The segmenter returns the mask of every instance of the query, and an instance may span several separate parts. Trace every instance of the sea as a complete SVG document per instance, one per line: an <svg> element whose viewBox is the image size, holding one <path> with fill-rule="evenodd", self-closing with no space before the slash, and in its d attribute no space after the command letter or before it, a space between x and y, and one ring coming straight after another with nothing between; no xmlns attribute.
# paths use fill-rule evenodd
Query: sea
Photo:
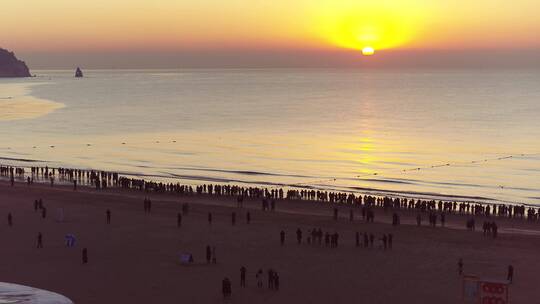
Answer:
<svg viewBox="0 0 540 304"><path fill-rule="evenodd" d="M83 70L85 77L76 79L72 70L34 70L32 78L0 79L0 165L67 167L114 171L138 178L187 184L217 183L250 186L320 189L378 195L447 200L501 202L540 206L540 71L532 69L409 69L405 70L313 69L190 69L168 70Z"/></svg>

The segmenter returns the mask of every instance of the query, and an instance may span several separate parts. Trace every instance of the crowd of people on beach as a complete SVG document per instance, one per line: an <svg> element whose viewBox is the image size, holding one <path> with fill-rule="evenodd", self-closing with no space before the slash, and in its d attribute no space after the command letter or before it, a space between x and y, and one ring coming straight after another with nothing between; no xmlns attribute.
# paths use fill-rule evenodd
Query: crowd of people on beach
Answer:
<svg viewBox="0 0 540 304"><path fill-rule="evenodd" d="M374 218L373 208L380 208L386 211L401 209L412 209L417 211L417 225L421 226L422 218L422 213L428 213L429 222L431 226L436 226L438 219L443 227L446 214L467 214L469 210L474 210L473 215L500 215L509 216L518 214L523 217L522 212L515 206L466 205L468 203L426 201L401 199L397 198L366 196L358 196L351 194L326 192L311 190L289 190L285 192L281 189L245 188L237 186L223 185L201 185L195 187L195 192L184 192L193 195L237 195L237 204L243 208L243 201L245 197L260 198L262 212L276 210L277 201L295 199L303 200L328 198L331 202L338 204L349 204L351 208L358 207L362 218L366 222L372 222ZM98 181L99 185L112 183L121 187L125 178L114 174L90 172L82 170L32 168L32 173L50 177L58 174L72 176L85 176L90 180ZM316 228L308 229L306 235L301 228L297 228L295 232L297 245L303 244L323 246L331 248L338 248L340 236L338 232L323 232L322 228ZM393 249L394 237L392 233L385 233L377 238L373 233L363 232L355 232L355 247L376 248L387 250ZM268 289L277 291L280 287L280 277L274 269L268 269ZM495 221L487 220L483 222L483 232L485 236L497 237L498 226ZM206 264L217 264L216 246L206 245ZM47 210L42 199L36 199L33 205L34 211L45 219L47 215ZM222 282L222 292L225 299L230 298L232 293L232 284L229 278L225 277ZM189 215L190 207L189 203L184 203L180 206L182 212L177 214L177 226L181 228L183 216ZM146 196L143 201L143 209L145 214L152 214L152 200ZM240 266L240 287L246 287L246 266ZM263 288L263 270L259 269L255 275L257 288ZM2 174L6 172L13 177L16 171L24 176L24 170L17 170L0 167ZM401 223L400 214L393 212L392 217L392 225L398 227ZM43 234L38 231L36 248L44 249ZM88 264L88 248L82 248L82 264ZM475 220L473 216L465 222L468 229L475 230ZM282 229L279 234L281 247L285 245L287 233ZM112 213L110 209L106 209L105 213L107 225L111 223ZM337 221L339 217L339 208L332 208L332 219ZM192 189L192 186L182 186L174 187L170 185L166 189ZM14 223L13 215L8 212L8 226L12 227ZM232 211L231 216L231 225L236 225L236 212ZM246 224L251 222L251 212L246 212ZM354 211L350 208L349 215L349 220L354 221ZM508 271L509 280L513 280L513 266ZM460 275L463 270L463 260L458 261ZM213 214L208 212L208 223L212 224ZM148 192L156 191L146 187L147 181L142 188ZM73 247L74 240L66 243L68 247ZM190 262L194 261L191 255Z"/></svg>
<svg viewBox="0 0 540 304"><path fill-rule="evenodd" d="M189 185L151 181L131 177L115 172L67 168L31 167L28 175L27 168L4 165L0 165L0 177L9 178L12 185L18 180L25 180L30 185L36 180L49 181L52 187L55 179L62 183L73 183L74 189L80 184L102 189L113 187L138 190L147 192L172 193L183 195L196 195L229 196L237 197L237 204L242 205L244 198L263 198L262 205L263 210L275 210L276 200L300 200L351 206L361 208L362 216L372 221L373 214L371 208L377 207L386 210L398 209L405 210L414 210L424 213L431 212L430 221L432 225L437 221L434 212L442 213L441 221L444 225L444 214L465 214L491 217L491 216L526 219L530 221L538 221L540 217L540 208L529 206L513 204L495 204L479 202L467 202L427 200L384 196L384 197L351 193L309 189L296 189L302 187L270 187L247 187L227 184L223 185L217 184Z"/></svg>

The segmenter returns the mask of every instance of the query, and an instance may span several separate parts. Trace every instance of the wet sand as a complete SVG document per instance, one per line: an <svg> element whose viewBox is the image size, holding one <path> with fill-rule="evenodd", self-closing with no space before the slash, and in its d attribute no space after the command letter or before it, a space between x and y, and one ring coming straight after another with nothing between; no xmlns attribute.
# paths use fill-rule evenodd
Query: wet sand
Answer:
<svg viewBox="0 0 540 304"><path fill-rule="evenodd" d="M60 293L68 297L78 304L91 303L222 303L221 280L228 276L232 282L232 297L228 303L461 303L461 280L457 272L457 260L463 257L465 273L498 280L505 279L508 264L515 267L515 280L510 289L510 303L532 303L537 296L537 275L540 271L538 260L540 237L533 232L540 230L540 224L516 220L495 218L502 232L497 239L485 237L481 233L462 230L466 216L450 215L447 219L447 226L460 229L407 225L414 223L414 212L402 211L402 226L391 226L391 212L376 211L375 223L363 223L357 210L354 222L348 220L349 207L340 207L340 219L336 222L331 217L333 205L294 201L278 201L276 212L261 212L259 200L245 200L243 209L236 208L236 199L231 197L191 196L178 196L170 194L147 194L153 201L151 215L143 213L144 193L130 190L112 189L101 191L81 187L75 192L68 186L26 185L18 182L13 188L7 182L0 182L0 242L0 281L28 285ZM357 248L355 244L355 231L373 233L378 238L386 232L394 235L393 250ZM310 228L321 228L325 232L339 232L339 248L334 249L305 243ZM280 291L266 289L266 270L271 267L279 272ZM216 246L217 265L206 265L205 250L206 245ZM190 202L190 213L183 218L182 228L177 228L176 217L184 202ZM42 197L48 214L43 220L39 212L34 212L33 201ZM191 265L180 265L179 252L191 252L196 262ZM78 244L73 248L64 247L64 235L68 233L76 234ZM255 272L261 267L265 273L263 290L256 287ZM240 288L240 268L243 264L247 269L247 288ZM303 245L297 245L295 232L298 227L305 233ZM65 208L65 222L55 220L57 208ZM81 264L81 249L88 248L89 264ZM40 231L43 235L44 249L36 249L36 237ZM283 229L287 233L285 247L279 245L279 232ZM105 213L108 208L112 211L112 223L107 226ZM12 212L14 227L7 226L7 213ZM231 214L237 212L237 225L231 226ZM252 216L251 224L246 224L245 215L248 210ZM208 225L207 212L213 212L213 223ZM477 228L484 220L478 217Z"/></svg>

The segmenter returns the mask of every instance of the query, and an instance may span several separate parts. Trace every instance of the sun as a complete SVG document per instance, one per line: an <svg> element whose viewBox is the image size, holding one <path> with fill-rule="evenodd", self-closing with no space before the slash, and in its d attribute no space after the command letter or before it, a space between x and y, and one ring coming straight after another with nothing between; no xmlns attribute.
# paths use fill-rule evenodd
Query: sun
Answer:
<svg viewBox="0 0 540 304"><path fill-rule="evenodd" d="M374 55L375 51L373 47L367 46L362 49L362 54L365 56L370 56Z"/></svg>

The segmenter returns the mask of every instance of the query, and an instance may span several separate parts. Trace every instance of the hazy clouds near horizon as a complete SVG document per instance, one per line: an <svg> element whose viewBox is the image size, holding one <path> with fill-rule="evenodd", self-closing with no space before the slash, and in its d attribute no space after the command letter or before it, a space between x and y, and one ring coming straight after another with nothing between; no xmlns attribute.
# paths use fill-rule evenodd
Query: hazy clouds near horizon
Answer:
<svg viewBox="0 0 540 304"><path fill-rule="evenodd" d="M440 50L390 51L378 52L375 56L367 57L363 56L358 52L346 50L342 51L312 51L306 50L288 51L247 51L243 50L235 51L230 50L224 51L214 50L210 51L189 51L167 52L150 51L98 52L54 52L50 53L40 52L15 52L21 60L25 60L31 69L69 69L79 66L89 69L134 69L157 68L163 69L190 68L260 68L283 67L341 67L400 68L412 68L416 67L429 68L513 68L540 68L540 50L490 50L444 51Z"/></svg>

